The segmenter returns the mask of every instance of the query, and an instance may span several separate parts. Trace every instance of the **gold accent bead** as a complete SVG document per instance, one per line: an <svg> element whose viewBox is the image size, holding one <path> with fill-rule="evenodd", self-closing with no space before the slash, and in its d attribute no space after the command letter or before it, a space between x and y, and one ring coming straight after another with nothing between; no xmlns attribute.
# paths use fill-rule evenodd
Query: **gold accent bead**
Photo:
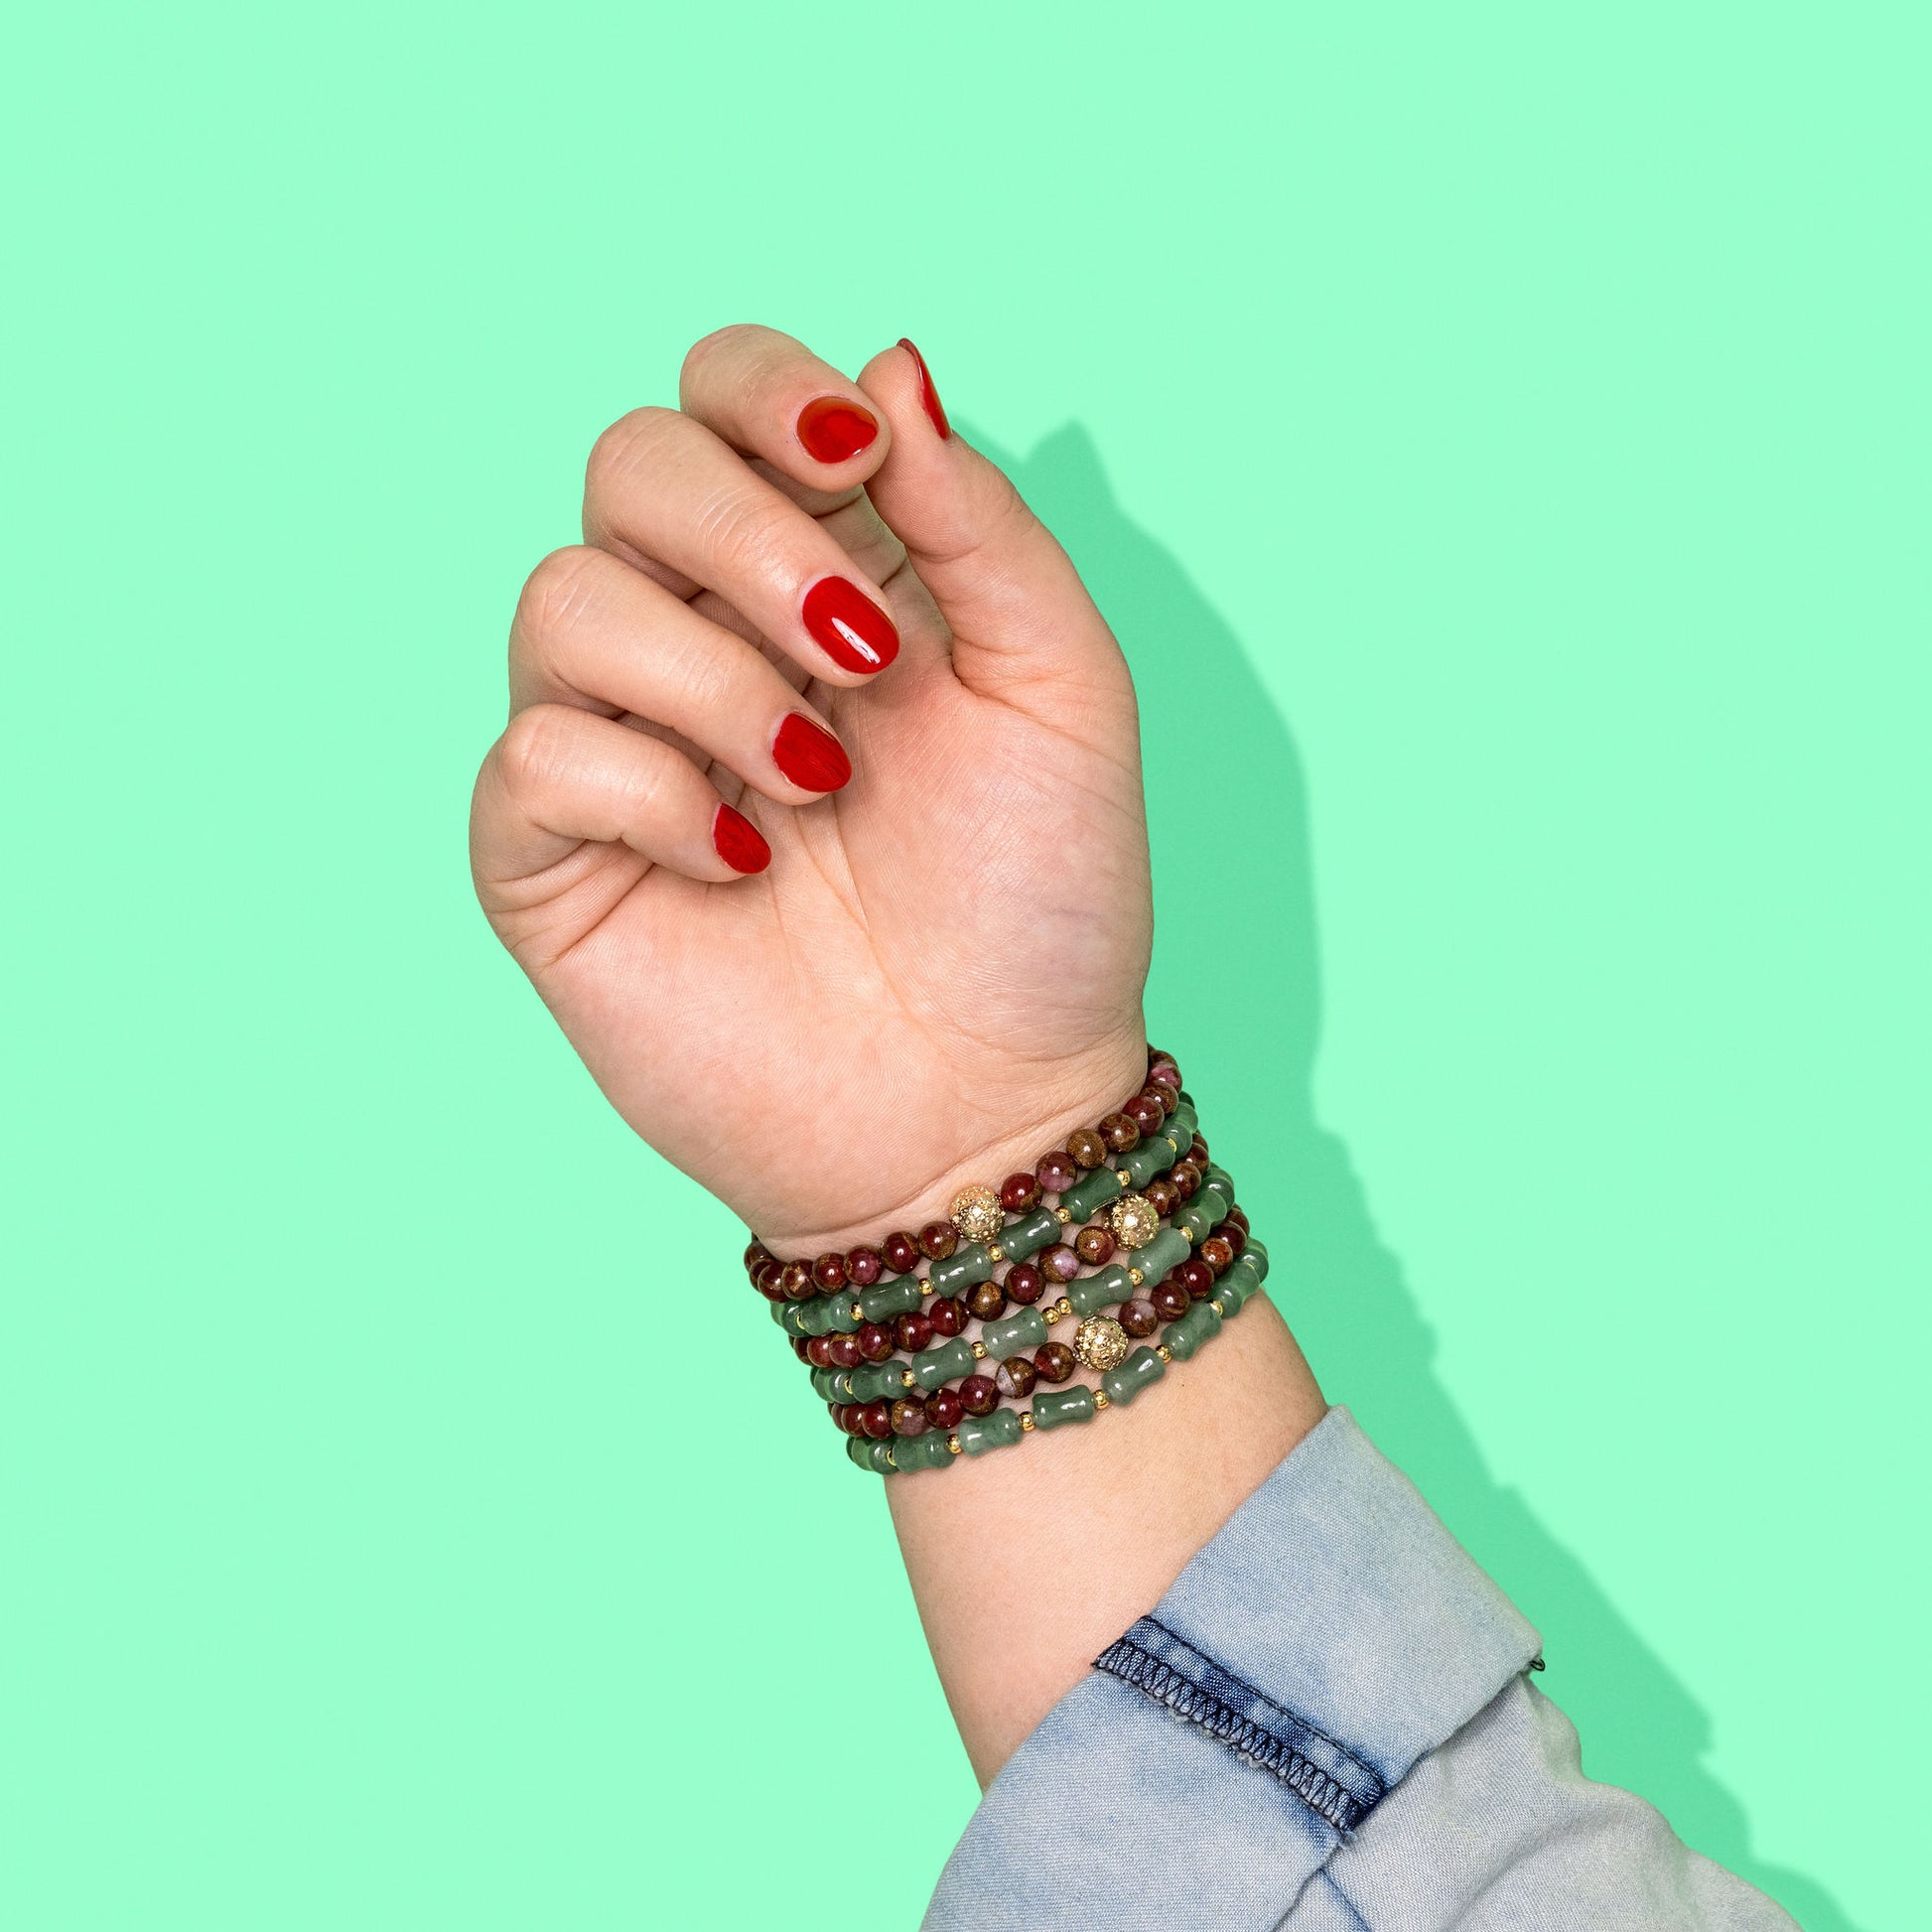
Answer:
<svg viewBox="0 0 1932 1932"><path fill-rule="evenodd" d="M1109 1224L1117 1242L1126 1249L1133 1250L1146 1246L1160 1232L1161 1218L1153 1204L1137 1191L1124 1194L1111 1205L1108 1214Z"/></svg>
<svg viewBox="0 0 1932 1932"><path fill-rule="evenodd" d="M1087 1368L1103 1371L1118 1367L1130 1351L1130 1338L1120 1322L1106 1315L1094 1314L1086 1317L1080 1324L1072 1344L1074 1356Z"/></svg>
<svg viewBox="0 0 1932 1932"><path fill-rule="evenodd" d="M1094 1403L1096 1411L1104 1410L1110 1406L1110 1399L1104 1389L1095 1391Z"/></svg>
<svg viewBox="0 0 1932 1932"><path fill-rule="evenodd" d="M1180 1230L1186 1242L1191 1246L1196 1238L1194 1230L1190 1226L1181 1225Z"/></svg>
<svg viewBox="0 0 1932 1932"><path fill-rule="evenodd" d="M901 1372L901 1385L907 1388L913 1388L916 1384L916 1378L912 1370L908 1369Z"/></svg>
<svg viewBox="0 0 1932 1932"><path fill-rule="evenodd" d="M851 1307L851 1313L854 1318L862 1322L865 1318L863 1309L856 1301Z"/></svg>
<svg viewBox="0 0 1932 1932"><path fill-rule="evenodd" d="M1171 1362L1173 1358L1171 1348L1164 1343L1157 1346L1156 1352L1164 1362Z"/></svg>
<svg viewBox="0 0 1932 1932"><path fill-rule="evenodd" d="M1131 1283L1137 1286L1143 1285L1145 1279L1142 1271L1136 1268L1129 1268L1128 1275Z"/></svg>
<svg viewBox="0 0 1932 1932"><path fill-rule="evenodd" d="M1035 1430L1035 1426L1032 1411L1022 1413L1021 1424L1023 1432L1031 1433Z"/></svg>
<svg viewBox="0 0 1932 1932"><path fill-rule="evenodd" d="M1053 1210L1058 1221L1063 1225L1067 1224L1071 1218L1071 1210L1064 1206L1058 1206Z"/></svg>
<svg viewBox="0 0 1932 1932"><path fill-rule="evenodd" d="M1069 1299L1062 1297L1056 1306L1062 1314L1070 1314L1074 1311Z"/></svg>
<svg viewBox="0 0 1932 1932"><path fill-rule="evenodd" d="M1209 1305L1218 1315L1225 1315L1225 1310L1222 1303L1217 1299L1210 1301Z"/></svg>
<svg viewBox="0 0 1932 1932"><path fill-rule="evenodd" d="M897 1471L897 1466L894 1454L893 1447L889 1446L886 1450L885 1459L890 1467Z"/></svg>
<svg viewBox="0 0 1932 1932"><path fill-rule="evenodd" d="M947 1447L950 1453L957 1454L962 1453L962 1444L958 1434L948 1436Z"/></svg>
<svg viewBox="0 0 1932 1932"><path fill-rule="evenodd" d="M961 1189L954 1197L949 1208L949 1219L967 1241L983 1242L992 1239L1005 1226L1005 1216L997 1190L982 1182Z"/></svg>
<svg viewBox="0 0 1932 1932"><path fill-rule="evenodd" d="M989 1259L995 1263L1003 1262L1007 1258L1002 1248L998 1244L993 1244L988 1247Z"/></svg>
<svg viewBox="0 0 1932 1932"><path fill-rule="evenodd" d="M971 1345L975 1360L984 1359L987 1353L985 1344L976 1338Z"/></svg>
<svg viewBox="0 0 1932 1932"><path fill-rule="evenodd" d="M1135 1177L1130 1170L1124 1168L1116 1172L1116 1176L1122 1183L1124 1187L1131 1189L1136 1185Z"/></svg>
<svg viewBox="0 0 1932 1932"><path fill-rule="evenodd" d="M1044 1323L1050 1326L1062 1319L1062 1311L1056 1306L1049 1306L1041 1311Z"/></svg>

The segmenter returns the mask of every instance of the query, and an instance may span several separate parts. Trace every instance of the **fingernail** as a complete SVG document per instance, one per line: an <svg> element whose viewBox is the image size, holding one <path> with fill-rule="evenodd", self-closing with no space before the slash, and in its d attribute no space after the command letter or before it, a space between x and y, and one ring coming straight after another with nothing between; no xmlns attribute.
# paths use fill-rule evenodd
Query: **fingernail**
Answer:
<svg viewBox="0 0 1932 1932"><path fill-rule="evenodd" d="M925 360L916 346L910 340L901 338L898 345L907 350L914 360L918 374L920 399L924 409L941 439L948 439L951 434L948 418L938 396Z"/></svg>
<svg viewBox="0 0 1932 1932"><path fill-rule="evenodd" d="M875 673L890 664L898 653L899 637L890 617L852 583L839 577L824 577L811 586L803 599L803 621L811 635L842 668L855 672Z"/></svg>
<svg viewBox="0 0 1932 1932"><path fill-rule="evenodd" d="M869 447L876 439L879 425L876 418L867 410L840 397L826 396L807 403L797 419L797 434L805 450L817 461L829 464L842 463Z"/></svg>
<svg viewBox="0 0 1932 1932"><path fill-rule="evenodd" d="M770 851L766 842L749 820L731 806L721 802L717 807L712 829L713 844L722 858L741 875L759 874L769 864Z"/></svg>
<svg viewBox="0 0 1932 1932"><path fill-rule="evenodd" d="M823 793L839 789L850 780L852 769L848 757L836 738L805 716L788 713L777 730L772 748L772 759L783 775L802 788Z"/></svg>

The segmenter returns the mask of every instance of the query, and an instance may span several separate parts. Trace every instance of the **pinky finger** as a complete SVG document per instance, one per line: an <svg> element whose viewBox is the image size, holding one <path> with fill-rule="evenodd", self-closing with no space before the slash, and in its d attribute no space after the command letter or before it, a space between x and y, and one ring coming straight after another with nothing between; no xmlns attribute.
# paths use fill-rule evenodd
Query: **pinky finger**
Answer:
<svg viewBox="0 0 1932 1932"><path fill-rule="evenodd" d="M520 711L487 755L477 783L472 820L472 865L485 900L559 864L586 841L623 847L645 860L701 882L723 883L764 870L770 848L750 821L723 800L687 757L659 739L578 707L545 703Z"/></svg>

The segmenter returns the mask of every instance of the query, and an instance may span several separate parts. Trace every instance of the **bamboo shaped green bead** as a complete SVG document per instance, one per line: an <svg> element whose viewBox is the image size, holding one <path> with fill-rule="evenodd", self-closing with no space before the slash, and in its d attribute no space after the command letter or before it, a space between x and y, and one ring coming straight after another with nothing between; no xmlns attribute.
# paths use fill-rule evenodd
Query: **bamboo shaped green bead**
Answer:
<svg viewBox="0 0 1932 1932"><path fill-rule="evenodd" d="M927 1288L934 1295L953 1295L961 1290L990 1280L995 1265L986 1247L977 1243L969 1243L944 1260L932 1262L928 1271Z"/></svg>
<svg viewBox="0 0 1932 1932"><path fill-rule="evenodd" d="M1179 1320L1170 1325L1163 1334L1163 1341L1177 1359L1188 1360L1198 1349L1219 1332L1222 1318L1207 1302L1201 1302Z"/></svg>
<svg viewBox="0 0 1932 1932"><path fill-rule="evenodd" d="M1179 1157L1171 1139L1163 1133L1143 1141L1131 1154L1114 1161L1115 1170L1125 1169L1132 1176L1133 1186L1142 1186L1156 1174L1173 1166Z"/></svg>
<svg viewBox="0 0 1932 1932"><path fill-rule="evenodd" d="M960 1379L975 1372L976 1360L971 1344L964 1339L954 1338L927 1348L911 1358L912 1371L920 1387L929 1392L947 1382Z"/></svg>
<svg viewBox="0 0 1932 1932"><path fill-rule="evenodd" d="M1123 1184L1111 1168L1098 1167L1083 1175L1060 1197L1060 1205L1068 1210L1071 1224L1085 1223L1098 1207L1116 1198L1124 1191Z"/></svg>
<svg viewBox="0 0 1932 1932"><path fill-rule="evenodd" d="M997 1245L1008 1260L1025 1260L1058 1238L1061 1224L1051 1208L1040 1207L1004 1230L998 1238Z"/></svg>
<svg viewBox="0 0 1932 1932"><path fill-rule="evenodd" d="M868 1440L868 1464L875 1472L885 1475L893 1472L894 1464L887 1458L893 1448L892 1440Z"/></svg>
<svg viewBox="0 0 1932 1932"><path fill-rule="evenodd" d="M839 1399L834 1393L833 1378L837 1372L828 1368L817 1368L812 1371L811 1380L815 1394L823 1401L831 1401Z"/></svg>
<svg viewBox="0 0 1932 1932"><path fill-rule="evenodd" d="M1218 1217L1198 1193L1195 1198L1173 1214L1172 1224L1176 1228L1186 1230L1197 1241L1204 1238Z"/></svg>
<svg viewBox="0 0 1932 1932"><path fill-rule="evenodd" d="M844 1296L824 1297L814 1304L805 1305L807 1312L804 1330L808 1335L822 1335L837 1332L852 1332L861 1325L861 1317L855 1311L854 1304Z"/></svg>
<svg viewBox="0 0 1932 1932"><path fill-rule="evenodd" d="M1046 1431L1064 1424L1089 1421L1095 1414L1094 1391L1083 1383L1035 1395L1032 1412L1036 1431Z"/></svg>
<svg viewBox="0 0 1932 1932"><path fill-rule="evenodd" d="M1251 1280L1236 1268L1231 1268L1217 1282L1209 1299L1220 1304L1224 1319L1239 1313L1252 1291Z"/></svg>
<svg viewBox="0 0 1932 1932"><path fill-rule="evenodd" d="M802 1336L810 1333L803 1325L806 1305L790 1302L774 1306L774 1315L784 1332L790 1336Z"/></svg>
<svg viewBox="0 0 1932 1932"><path fill-rule="evenodd" d="M1143 1346L1134 1350L1121 1364L1101 1374L1101 1386L1111 1403L1124 1406L1132 1402L1141 1391L1165 1375L1166 1364L1155 1349Z"/></svg>
<svg viewBox="0 0 1932 1932"><path fill-rule="evenodd" d="M1133 1298L1134 1287L1123 1264L1113 1263L1092 1275L1078 1278L1065 1288L1065 1297L1076 1313L1085 1316Z"/></svg>
<svg viewBox="0 0 1932 1932"><path fill-rule="evenodd" d="M873 1447L871 1441L863 1437L853 1437L848 1440L847 1453L850 1459L862 1469L870 1470L872 1466L870 1451Z"/></svg>
<svg viewBox="0 0 1932 1932"><path fill-rule="evenodd" d="M962 1420L957 1432L964 1454L977 1456L997 1448L1012 1446L1019 1442L1023 1433L1019 1410L1002 1407L983 1417L967 1417Z"/></svg>
<svg viewBox="0 0 1932 1932"><path fill-rule="evenodd" d="M1183 1151L1189 1146L1197 1126L1197 1113L1190 1100L1182 1100L1165 1124L1162 1131L1171 1135L1178 1141Z"/></svg>
<svg viewBox="0 0 1932 1932"><path fill-rule="evenodd" d="M1176 1264L1187 1259L1191 1249L1184 1235L1172 1226L1161 1230L1151 1242L1133 1254L1130 1265L1140 1270L1145 1284L1157 1283Z"/></svg>
<svg viewBox="0 0 1932 1932"><path fill-rule="evenodd" d="M1241 1259L1252 1266L1258 1283L1266 1281L1269 1270L1269 1255L1265 1244L1251 1238L1246 1244Z"/></svg>
<svg viewBox="0 0 1932 1932"><path fill-rule="evenodd" d="M907 1393L904 1379L905 1365L897 1358L875 1364L863 1364L851 1372L854 1399L869 1402L883 1397L896 1400Z"/></svg>
<svg viewBox="0 0 1932 1932"><path fill-rule="evenodd" d="M856 1301L865 1321L883 1322L898 1314L918 1311L922 1303L925 1284L917 1278L909 1275L881 1282L861 1292Z"/></svg>
<svg viewBox="0 0 1932 1932"><path fill-rule="evenodd" d="M1030 1307L983 1326L980 1338L989 1357L1002 1360L1025 1349L1033 1349L1044 1344L1048 1338L1047 1326L1038 1308Z"/></svg>
<svg viewBox="0 0 1932 1932"><path fill-rule="evenodd" d="M917 1436L896 1439L893 1446L896 1467L902 1472L949 1466L953 1458L944 1434L934 1431Z"/></svg>

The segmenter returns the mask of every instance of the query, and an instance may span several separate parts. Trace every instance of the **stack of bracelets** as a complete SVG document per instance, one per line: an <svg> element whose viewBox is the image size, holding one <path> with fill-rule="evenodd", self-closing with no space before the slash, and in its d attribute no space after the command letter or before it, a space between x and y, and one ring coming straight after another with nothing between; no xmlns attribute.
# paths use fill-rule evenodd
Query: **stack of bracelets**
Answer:
<svg viewBox="0 0 1932 1932"><path fill-rule="evenodd" d="M998 1186L970 1185L952 1199L949 1219L812 1260L781 1260L755 1238L744 1256L749 1275L800 1355L858 1466L882 1473L941 1467L1131 1402L1176 1359L1187 1360L1259 1292L1269 1267L1224 1171L1211 1162L1173 1058L1151 1048L1145 1085L1120 1108ZM1065 1386L1078 1366L1096 1372L1099 1381ZM1050 1334L1061 1321L1074 1322L1069 1345Z"/></svg>

